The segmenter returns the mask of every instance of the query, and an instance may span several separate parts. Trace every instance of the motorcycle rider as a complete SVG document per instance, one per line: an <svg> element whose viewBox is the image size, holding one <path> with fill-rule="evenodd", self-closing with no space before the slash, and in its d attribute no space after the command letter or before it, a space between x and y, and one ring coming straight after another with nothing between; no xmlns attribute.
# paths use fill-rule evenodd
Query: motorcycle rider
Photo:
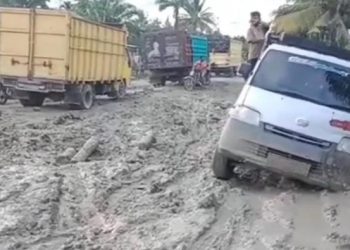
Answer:
<svg viewBox="0 0 350 250"><path fill-rule="evenodd" d="M201 59L194 63L192 71L196 74L200 74L200 77L203 79L201 80L207 81L209 80L210 72L209 63L207 63L205 59L202 57L199 58Z"/></svg>

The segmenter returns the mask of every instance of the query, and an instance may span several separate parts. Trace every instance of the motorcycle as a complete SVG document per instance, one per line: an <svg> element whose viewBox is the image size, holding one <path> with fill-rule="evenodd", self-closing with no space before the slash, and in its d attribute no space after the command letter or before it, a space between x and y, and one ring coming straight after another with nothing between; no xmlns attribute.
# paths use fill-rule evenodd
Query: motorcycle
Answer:
<svg viewBox="0 0 350 250"><path fill-rule="evenodd" d="M206 73L206 75L204 75L199 71L194 71L192 70L188 76L184 78L184 88L189 91L192 91L196 86L203 87L210 87L211 85L211 81L209 72Z"/></svg>

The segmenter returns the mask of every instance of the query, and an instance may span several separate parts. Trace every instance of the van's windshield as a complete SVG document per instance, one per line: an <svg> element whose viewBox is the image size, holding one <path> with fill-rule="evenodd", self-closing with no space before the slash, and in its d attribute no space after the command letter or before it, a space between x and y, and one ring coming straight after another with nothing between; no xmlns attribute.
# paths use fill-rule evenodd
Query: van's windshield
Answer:
<svg viewBox="0 0 350 250"><path fill-rule="evenodd" d="M279 51L271 50L265 56L251 83L254 86L285 95L305 100L337 109L346 111L350 111L350 69L324 61L288 53Z"/></svg>

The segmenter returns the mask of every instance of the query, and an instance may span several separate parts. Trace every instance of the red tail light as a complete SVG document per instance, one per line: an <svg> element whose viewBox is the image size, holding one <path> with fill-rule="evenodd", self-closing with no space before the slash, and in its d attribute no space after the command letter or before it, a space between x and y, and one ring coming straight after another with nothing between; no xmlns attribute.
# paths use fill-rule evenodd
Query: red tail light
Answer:
<svg viewBox="0 0 350 250"><path fill-rule="evenodd" d="M350 121L345 121L335 120L331 120L330 123L331 126L334 127L347 131L350 131Z"/></svg>

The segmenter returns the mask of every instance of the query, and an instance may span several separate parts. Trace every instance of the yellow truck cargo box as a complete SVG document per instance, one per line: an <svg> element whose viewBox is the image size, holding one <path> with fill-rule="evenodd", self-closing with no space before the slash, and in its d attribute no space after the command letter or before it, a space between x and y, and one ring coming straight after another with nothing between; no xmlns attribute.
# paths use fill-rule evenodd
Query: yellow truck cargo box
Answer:
<svg viewBox="0 0 350 250"><path fill-rule="evenodd" d="M88 21L67 11L55 10L4 8L0 8L0 77L5 78L11 78L36 82L79 83L94 83L99 82L110 83L124 79L128 82L130 78L131 70L128 64L127 37L127 31L122 28L117 28Z"/></svg>
<svg viewBox="0 0 350 250"><path fill-rule="evenodd" d="M242 63L242 58L243 42L238 40L233 39L231 40L230 51L230 65L237 67Z"/></svg>
<svg viewBox="0 0 350 250"><path fill-rule="evenodd" d="M242 41L236 40L237 39L232 39L230 43L230 49L228 53L211 53L210 56L210 63L215 66L213 68L214 73L216 71L220 73L221 72L225 72L225 71L229 72L237 68L238 68L242 61L242 53L243 45Z"/></svg>

